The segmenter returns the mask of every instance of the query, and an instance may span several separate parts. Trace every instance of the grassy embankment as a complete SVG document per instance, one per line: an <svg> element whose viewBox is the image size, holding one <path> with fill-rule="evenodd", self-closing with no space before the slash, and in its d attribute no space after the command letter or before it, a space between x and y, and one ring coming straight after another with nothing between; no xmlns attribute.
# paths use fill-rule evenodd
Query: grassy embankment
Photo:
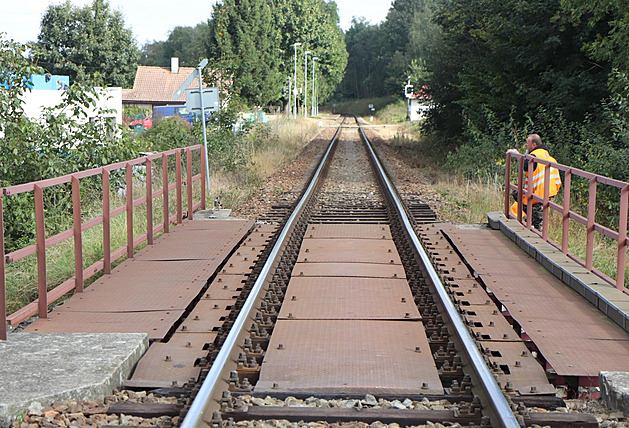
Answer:
<svg viewBox="0 0 629 428"><path fill-rule="evenodd" d="M220 196L224 207L231 208L254 196L265 179L294 159L300 151L316 134L319 130L316 122L303 120L293 121L280 119L270 121L267 127L252 138L247 155L249 162L237 171L213 170L210 179L210 192L207 203L210 208L215 196ZM7 265L7 313L11 314L37 298L37 268L35 254L11 264ZM68 279L74 275L74 247L72 238L47 249L47 281L49 290ZM103 257L102 244L102 226L97 226L83 233L83 247L84 267L90 266ZM124 213L112 219L111 231L112 249L118 248L126 244L126 217ZM134 234L136 238L145 233L147 220L146 205L142 204L134 209ZM162 198L158 197L153 202L153 217L155 226L163 221ZM83 221L100 216L101 205L97 203L92 206L83 206ZM111 190L111 205L112 209L126 204L122 192ZM140 179L134 189L134 198L142 198L145 193L145 186ZM154 167L153 190L161 188L160 164L160 168ZM176 213L174 190L170 195L170 216ZM194 186L195 200L199 198L200 188L198 181ZM184 193L184 211L186 202Z"/></svg>

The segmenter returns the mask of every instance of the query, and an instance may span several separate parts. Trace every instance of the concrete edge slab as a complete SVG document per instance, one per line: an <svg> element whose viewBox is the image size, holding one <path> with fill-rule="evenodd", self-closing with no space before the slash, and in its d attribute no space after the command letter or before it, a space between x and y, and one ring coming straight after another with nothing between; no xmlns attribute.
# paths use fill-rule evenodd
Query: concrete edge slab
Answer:
<svg viewBox="0 0 629 428"><path fill-rule="evenodd" d="M629 372L606 372L604 371L599 373L599 385L601 388L601 395L606 404L611 410L623 412L625 416L629 416Z"/></svg>
<svg viewBox="0 0 629 428"><path fill-rule="evenodd" d="M80 401L101 398L112 393L115 388L119 388L132 372L137 362L148 348L148 335L144 333L119 334L115 333L59 334L14 333L10 335L5 342L0 342L0 358L3 363L0 369L0 426L10 426L11 422L31 409L45 407L57 401L72 400Z"/></svg>
<svg viewBox="0 0 629 428"><path fill-rule="evenodd" d="M595 275L585 271L584 268L544 241L536 234L527 229L515 220L506 218L502 212L488 212L487 216L489 225L493 230L499 230L556 277L586 299L627 332L629 332L629 312L623 310L616 302L614 296L618 296L617 300L621 300L625 297L622 292L610 285L604 284L602 280ZM540 240L545 245L536 245Z"/></svg>

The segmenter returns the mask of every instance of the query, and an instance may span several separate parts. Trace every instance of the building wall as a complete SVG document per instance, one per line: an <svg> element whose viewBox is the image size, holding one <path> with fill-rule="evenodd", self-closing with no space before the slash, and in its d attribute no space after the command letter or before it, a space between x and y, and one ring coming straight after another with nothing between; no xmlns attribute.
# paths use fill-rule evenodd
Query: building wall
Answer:
<svg viewBox="0 0 629 428"><path fill-rule="evenodd" d="M60 90L41 90L36 89L25 93L22 98L24 112L27 117L36 120L40 118L45 108L53 107L57 105L61 102L64 92ZM87 113L89 118L96 118L96 109L101 108L113 111L105 115L114 118L117 125L122 125L122 88L96 88L99 95L97 102L97 107L89 109Z"/></svg>
<svg viewBox="0 0 629 428"><path fill-rule="evenodd" d="M410 111L410 121L419 121L425 117L426 113L429 109L429 107L426 103L421 101L418 99L410 99L409 107Z"/></svg>

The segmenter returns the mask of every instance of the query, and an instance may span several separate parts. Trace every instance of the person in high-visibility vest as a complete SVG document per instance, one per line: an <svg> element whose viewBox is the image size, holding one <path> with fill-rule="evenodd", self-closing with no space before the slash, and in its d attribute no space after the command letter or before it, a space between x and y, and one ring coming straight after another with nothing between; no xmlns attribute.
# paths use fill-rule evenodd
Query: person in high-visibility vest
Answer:
<svg viewBox="0 0 629 428"><path fill-rule="evenodd" d="M545 185L544 181L545 173L545 165L535 162L533 164L534 170L532 180L529 177L528 161L524 160L524 169L526 176L523 188L522 209L523 214L526 215L528 200L526 195L530 181L532 181L532 193L543 198ZM549 153L547 148L542 142L539 134L532 134L527 137L526 144L526 153L538 158L556 163L557 162ZM553 200L561 186L561 179L557 168L550 167L549 192L549 200ZM533 199L531 224L540 231L543 219L542 204ZM518 210L518 203L517 200L510 206L510 212L513 216L517 216ZM520 153L515 149L510 149L507 153ZM513 196L517 198L517 193Z"/></svg>

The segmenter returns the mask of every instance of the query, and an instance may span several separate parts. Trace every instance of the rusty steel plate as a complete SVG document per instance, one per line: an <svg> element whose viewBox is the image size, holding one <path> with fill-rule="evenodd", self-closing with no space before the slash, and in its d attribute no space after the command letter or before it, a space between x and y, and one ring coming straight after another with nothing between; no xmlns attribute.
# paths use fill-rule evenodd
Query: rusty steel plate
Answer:
<svg viewBox="0 0 629 428"><path fill-rule="evenodd" d="M191 282L200 282L205 283L209 277L213 274L217 266L214 261L198 260L154 261L140 260L134 258L126 260L112 270L112 274L104 275L87 288L99 288L107 285L113 280L123 284L128 287L129 283L134 283L141 279L147 282L170 282L174 281Z"/></svg>
<svg viewBox="0 0 629 428"><path fill-rule="evenodd" d="M464 320L471 329L476 339L483 341L487 340L496 341L519 341L521 340L514 329L507 321L495 305L490 305L486 306L477 306L465 309L466 313L463 316Z"/></svg>
<svg viewBox="0 0 629 428"><path fill-rule="evenodd" d="M182 224L177 226L171 230L171 232L181 226L187 230L208 230L223 231L227 228L240 227L244 227L248 230L255 230L258 228L253 220L232 219L234 218L226 220L213 219L203 220L184 220Z"/></svg>
<svg viewBox="0 0 629 428"><path fill-rule="evenodd" d="M165 234L156 241L159 245L148 246L138 252L134 257L139 260L216 260L220 254L228 254L241 239L247 234L253 223L249 221L199 221L186 223L172 229L171 233ZM204 228L205 223L211 224Z"/></svg>
<svg viewBox="0 0 629 428"><path fill-rule="evenodd" d="M241 255L239 256L233 255L225 264L221 270L221 274L243 275L251 272L255 264L257 257L245 256Z"/></svg>
<svg viewBox="0 0 629 428"><path fill-rule="evenodd" d="M453 292L452 298L454 299L454 302L463 306L489 305L496 308L496 306L487 293L484 289L479 286L476 288L470 288L464 291L459 288L453 288L449 289Z"/></svg>
<svg viewBox="0 0 629 428"><path fill-rule="evenodd" d="M401 264L400 258L397 252L395 244L390 240L348 239L308 239L303 242L297 261L302 263L319 262L370 263L385 264Z"/></svg>
<svg viewBox="0 0 629 428"><path fill-rule="evenodd" d="M221 326L228 315L231 309L232 302L224 300L205 299L201 299L184 321L179 326L177 332L203 333L210 332Z"/></svg>
<svg viewBox="0 0 629 428"><path fill-rule="evenodd" d="M150 340L162 340L167 334L173 325L183 314L182 310L140 312L108 313L82 312L64 312L53 310L47 319L38 319L23 330L32 333L147 333Z"/></svg>
<svg viewBox="0 0 629 428"><path fill-rule="evenodd" d="M216 276L210 285L208 292L218 291L219 289L226 290L230 290L236 292L241 291L245 281L247 277L243 275L236 275L222 274L222 273Z"/></svg>
<svg viewBox="0 0 629 428"><path fill-rule="evenodd" d="M403 279L359 278L343 277L339 278L319 277L293 277L289 283L279 315L280 319L346 319L417 320L422 318L415 304L407 281Z"/></svg>
<svg viewBox="0 0 629 428"><path fill-rule="evenodd" d="M513 244L503 246L504 240L493 231L483 230L468 231L456 230L450 234L457 246L467 244L461 251L466 260L475 258L483 262L487 273L480 275L483 280L535 344L550 366L561 376L579 376L596 377L600 371L627 371L629 367L629 335L611 321L582 297L561 282ZM515 254L522 256L512 264L519 264L518 271L528 270L530 277L513 276L514 265L507 271L499 268L489 269L493 260L503 257L511 257Z"/></svg>
<svg viewBox="0 0 629 428"><path fill-rule="evenodd" d="M177 309L184 310L199 293L204 284L199 282L190 284L179 282L150 284L144 283L135 283L132 288L132 293L124 287L109 287L101 289L88 289L83 293L77 293L61 306L60 310L67 312L107 312L111 313L122 312L155 311Z"/></svg>
<svg viewBox="0 0 629 428"><path fill-rule="evenodd" d="M385 239L392 240L390 229L388 225L366 224L309 224L304 236L306 239L311 238L319 239L332 238L376 239Z"/></svg>
<svg viewBox="0 0 629 428"><path fill-rule="evenodd" d="M231 301L237 299L241 291L236 291L232 290L228 287L229 288L223 288L226 286L217 284L217 286L212 288L212 286L203 295L202 299L207 300L226 300Z"/></svg>
<svg viewBox="0 0 629 428"><path fill-rule="evenodd" d="M507 382L511 382L511 388L520 395L543 395L556 393L554 386L549 383L547 376L543 367L531 354L522 342L490 342L482 342L483 352L489 359L492 366L492 371L499 376L499 381L504 388L507 384Z"/></svg>
<svg viewBox="0 0 629 428"><path fill-rule="evenodd" d="M207 356L208 351L202 349L206 344L214 341L216 334L185 333L176 332L167 343L157 342L153 343L139 361L132 376L130 381L159 385L164 381L170 385L176 381L180 386L192 378L196 379L201 369L194 365L197 359Z"/></svg>
<svg viewBox="0 0 629 428"><path fill-rule="evenodd" d="M443 394L443 390L421 321L322 320L317 321L295 320L279 320L275 327L261 369L260 378L253 391L263 393L333 393L354 394L403 394Z"/></svg>
<svg viewBox="0 0 629 428"><path fill-rule="evenodd" d="M406 274L402 265L396 264L389 264L385 265L381 264L365 263L296 263L292 272L293 277L297 276L344 277L356 277L379 278L405 278Z"/></svg>

